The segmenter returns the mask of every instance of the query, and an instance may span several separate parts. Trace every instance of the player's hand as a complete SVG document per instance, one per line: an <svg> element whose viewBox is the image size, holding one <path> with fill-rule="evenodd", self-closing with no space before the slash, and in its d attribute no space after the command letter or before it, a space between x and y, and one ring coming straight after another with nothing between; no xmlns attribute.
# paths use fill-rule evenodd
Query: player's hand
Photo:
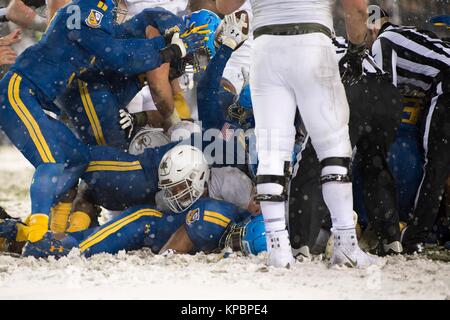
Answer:
<svg viewBox="0 0 450 320"><path fill-rule="evenodd" d="M0 37L0 41L1 45L9 46L20 41L21 40L22 30L20 29L16 29L7 35L1 38Z"/></svg>
<svg viewBox="0 0 450 320"><path fill-rule="evenodd" d="M202 48L206 46L206 42L208 39L207 35L211 32L206 29L209 25L198 26L200 27L195 27L193 23L189 29L180 35L180 32L169 33L165 34L164 38L169 45L165 48L161 50L162 60L163 63L175 61L178 59L184 58L187 54L193 53Z"/></svg>
<svg viewBox="0 0 450 320"><path fill-rule="evenodd" d="M195 22L191 24L190 28L180 35L180 38L184 43L187 54L192 53L206 46L206 42L208 39L208 35L210 31L207 24L200 26L196 27Z"/></svg>
<svg viewBox="0 0 450 320"><path fill-rule="evenodd" d="M119 112L120 118L119 123L121 127L122 130L126 131L127 135L127 138L130 139L134 131L135 127L136 120L134 116L127 111L123 109L120 109Z"/></svg>
<svg viewBox="0 0 450 320"><path fill-rule="evenodd" d="M243 12L238 19L234 13L229 15L226 15L223 21L222 38L222 43L227 46L234 50L240 47L248 38L248 25L246 21L246 16Z"/></svg>
<svg viewBox="0 0 450 320"><path fill-rule="evenodd" d="M7 46L0 46L0 66L3 65L9 65L14 63L16 59L17 56L14 50L11 48Z"/></svg>
<svg viewBox="0 0 450 320"><path fill-rule="evenodd" d="M343 84L348 85L352 85L359 81L362 77L363 73L363 61L366 54L365 43L364 41L362 44L356 45L350 42L349 43L348 49L345 56L341 59L340 64L345 66L346 64L344 73L342 76L342 80Z"/></svg>
<svg viewBox="0 0 450 320"><path fill-rule="evenodd" d="M28 241L32 242L36 242L42 239L44 236L48 231L49 218L47 215L43 214L32 214L29 221L28 236Z"/></svg>

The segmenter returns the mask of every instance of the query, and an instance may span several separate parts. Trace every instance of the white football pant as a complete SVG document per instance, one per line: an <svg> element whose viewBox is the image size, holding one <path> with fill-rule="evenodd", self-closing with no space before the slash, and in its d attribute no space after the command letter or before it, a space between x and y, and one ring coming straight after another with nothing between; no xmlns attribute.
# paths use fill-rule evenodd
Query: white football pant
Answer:
<svg viewBox="0 0 450 320"><path fill-rule="evenodd" d="M256 126L258 159L259 159L258 174L284 176L284 161L291 161L295 136L294 119L297 107L320 161L327 158L338 157L350 158L352 151L348 132L349 108L343 85L340 78L336 53L331 41L327 36L321 33L313 33L304 35L282 36L263 35L254 40L253 47L250 82ZM351 183L328 182L323 185L324 199L330 211L334 228L353 228L352 214L353 206ZM286 228L284 203L264 201L261 205L268 233ZM258 194L281 194L283 189L281 185L273 183L258 184ZM349 170L340 166L328 166L322 169L322 175L335 174L345 175ZM294 197L302 195L290 194Z"/></svg>

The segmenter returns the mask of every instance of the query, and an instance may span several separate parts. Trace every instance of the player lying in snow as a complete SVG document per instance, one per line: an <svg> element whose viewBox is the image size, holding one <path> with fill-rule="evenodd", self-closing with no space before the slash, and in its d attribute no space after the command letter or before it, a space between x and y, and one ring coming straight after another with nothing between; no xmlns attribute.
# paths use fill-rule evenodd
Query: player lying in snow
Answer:
<svg viewBox="0 0 450 320"><path fill-rule="evenodd" d="M189 146L197 139L190 139L180 142L175 142L155 148L146 148L143 154L137 155L132 155L114 148L97 146L91 148L89 165L81 177L84 183L84 191L79 196L75 204L68 231L76 231L89 227L93 216L96 217L96 210L94 206L101 206L112 211L121 211L137 205L155 205L155 195L158 190L158 166L166 152L177 149L181 146ZM253 185L250 179L237 168L220 166L211 169L211 175L209 183L211 196L215 198L233 203L245 209L250 208L253 212L257 207L251 199ZM70 197L64 201L67 206L71 206L74 198ZM207 147L210 143L203 140L203 147ZM234 189L226 189L232 185ZM66 230L65 224L61 232ZM233 193L238 192L239 198ZM64 224L68 221L66 215ZM209 158L208 163L213 163ZM71 212L67 210L67 215Z"/></svg>
<svg viewBox="0 0 450 320"><path fill-rule="evenodd" d="M155 253L171 250L181 253L210 252L228 245L234 249L255 254L265 250L264 226L261 216L252 218L252 214L246 210L224 201L209 198L207 186L210 173L206 159L200 150L190 146L178 146L164 156L159 167L159 184L163 191L163 198L172 210L169 214L155 210L153 206L144 205L130 208L103 226L78 232L71 232L64 235L49 233L40 241L25 246L23 253L26 256L44 257L49 255L60 256L67 254L72 248L78 247L85 256L103 252L116 253L121 250L134 250L148 246ZM13 219L5 219L0 222L0 237L17 242L23 241L29 229L26 224ZM188 170L186 170L186 160L190 160Z"/></svg>
<svg viewBox="0 0 450 320"><path fill-rule="evenodd" d="M63 234L57 234L49 232L38 242L26 244L23 250L23 256L45 257L50 256L60 257L66 255L74 248L78 248L83 256L89 257L95 254L102 253L115 254L122 250L129 251L145 248L149 248L156 254L168 251L179 253L215 252L229 246L236 251L241 251L247 254L257 254L265 250L264 224L261 215L254 217L248 212L226 202L205 197L198 200L192 207L178 214L161 212L149 206L139 206L128 209L107 223L99 227L87 229L83 231ZM0 220L0 236L14 244L14 248L21 248L16 242L22 242L28 228L25 224L14 219Z"/></svg>

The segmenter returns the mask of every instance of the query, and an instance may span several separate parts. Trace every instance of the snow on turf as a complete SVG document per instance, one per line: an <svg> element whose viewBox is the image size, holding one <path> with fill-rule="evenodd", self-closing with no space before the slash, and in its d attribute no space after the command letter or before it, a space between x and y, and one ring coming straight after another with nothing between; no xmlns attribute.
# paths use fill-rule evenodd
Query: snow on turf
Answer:
<svg viewBox="0 0 450 320"><path fill-rule="evenodd" d="M0 256L0 299L80 299L233 299L441 299L450 299L450 263L433 261L417 256L388 257L385 267L372 267L366 270L357 270L335 267L331 268L317 257L313 261L298 263L289 270L264 267L265 256L245 257L236 254L224 259L222 254L188 256L190 255L155 256L148 249L129 253L121 252L115 256L103 254L86 259L79 256L79 252L75 250L67 257L57 260L51 258L47 260L30 258L20 259L8 256ZM28 190L33 170L18 152L11 148L3 147L0 151L0 203L12 216L25 217L30 209Z"/></svg>

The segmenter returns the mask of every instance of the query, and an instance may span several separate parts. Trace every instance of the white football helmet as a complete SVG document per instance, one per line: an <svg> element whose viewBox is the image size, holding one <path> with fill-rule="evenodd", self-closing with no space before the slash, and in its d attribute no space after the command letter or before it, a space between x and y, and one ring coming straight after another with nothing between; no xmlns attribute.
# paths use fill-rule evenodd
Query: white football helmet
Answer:
<svg viewBox="0 0 450 320"><path fill-rule="evenodd" d="M196 123L191 121L185 120L181 120L172 126L168 129L167 134L170 138L172 142L175 142L183 140L190 138L192 134L201 133L201 127Z"/></svg>
<svg viewBox="0 0 450 320"><path fill-rule="evenodd" d="M161 146L170 143L169 137L164 133L162 129L154 128L146 128L139 131L135 136L130 143L128 152L133 155L138 155L143 153L146 148L152 148Z"/></svg>
<svg viewBox="0 0 450 320"><path fill-rule="evenodd" d="M158 171L159 181L158 186L162 189L164 198L172 211L178 213L182 212L187 209L202 196L206 189L210 174L210 169L207 161L201 150L195 147L188 145L178 145L167 152L161 160Z"/></svg>

